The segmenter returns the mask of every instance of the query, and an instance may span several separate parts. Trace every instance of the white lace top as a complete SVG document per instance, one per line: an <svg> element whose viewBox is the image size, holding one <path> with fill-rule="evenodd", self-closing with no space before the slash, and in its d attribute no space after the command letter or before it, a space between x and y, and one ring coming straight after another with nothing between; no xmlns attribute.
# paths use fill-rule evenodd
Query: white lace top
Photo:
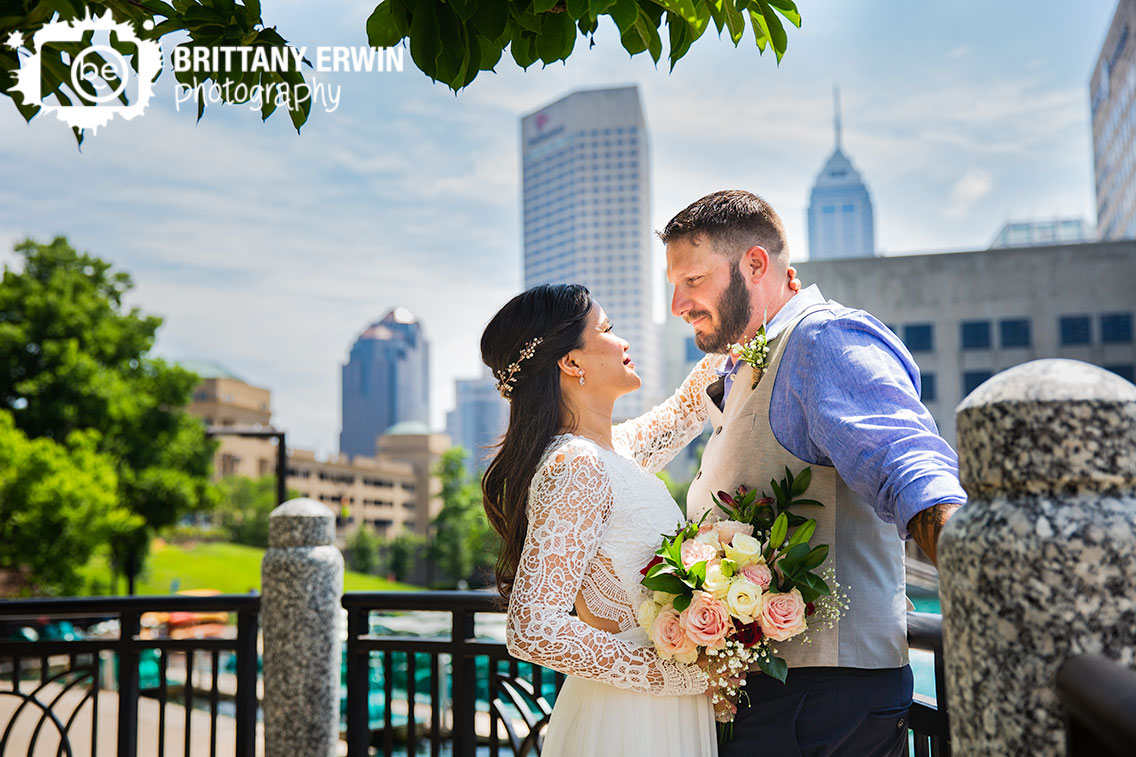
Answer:
<svg viewBox="0 0 1136 757"><path fill-rule="evenodd" d="M509 651L516 657L568 674L657 695L699 694L706 690L707 678L700 668L659 658L654 650L594 627L569 614L579 599L594 616L616 622L621 632L637 627L636 608L645 595L640 573L661 543L661 535L674 532L683 521L682 513L656 473L701 432L707 416L704 388L716 377L713 367L722 357L709 356L702 360L673 396L647 413L612 428L615 453L588 439L568 434L554 437L531 484L528 502L528 530L509 604L506 638Z"/></svg>

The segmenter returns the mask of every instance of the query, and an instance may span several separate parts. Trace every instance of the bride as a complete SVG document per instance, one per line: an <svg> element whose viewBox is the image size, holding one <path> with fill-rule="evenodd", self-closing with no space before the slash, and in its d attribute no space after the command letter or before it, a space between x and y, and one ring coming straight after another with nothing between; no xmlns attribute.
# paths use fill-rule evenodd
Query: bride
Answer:
<svg viewBox="0 0 1136 757"><path fill-rule="evenodd" d="M499 591L509 600L506 636L509 651L516 657L569 675L556 701L543 745L543 757L598 755L708 757L718 753L708 677L698 665L659 658L637 622L636 609L646 594L639 576L666 533L674 533L684 517L656 473L701 432L707 417L705 390L723 356L705 356L671 398L639 417L612 427L614 400L641 387L627 343L616 335L604 311L581 285L540 285L513 298L491 319L481 339L482 356L511 406L507 432L483 479L484 504L490 522L503 541L496 573Z"/></svg>

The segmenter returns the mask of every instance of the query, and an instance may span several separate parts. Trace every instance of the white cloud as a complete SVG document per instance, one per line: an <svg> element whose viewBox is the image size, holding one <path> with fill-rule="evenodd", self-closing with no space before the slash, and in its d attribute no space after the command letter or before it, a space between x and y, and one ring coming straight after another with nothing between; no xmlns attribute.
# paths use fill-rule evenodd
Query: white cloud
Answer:
<svg viewBox="0 0 1136 757"><path fill-rule="evenodd" d="M970 49L968 45L963 44L951 49L946 56L948 60L956 60L969 55Z"/></svg>
<svg viewBox="0 0 1136 757"><path fill-rule="evenodd" d="M951 188L948 201L942 213L949 218L960 218L966 215L975 204L989 193L993 188L993 180L991 174L987 171L975 168L969 168L954 184Z"/></svg>

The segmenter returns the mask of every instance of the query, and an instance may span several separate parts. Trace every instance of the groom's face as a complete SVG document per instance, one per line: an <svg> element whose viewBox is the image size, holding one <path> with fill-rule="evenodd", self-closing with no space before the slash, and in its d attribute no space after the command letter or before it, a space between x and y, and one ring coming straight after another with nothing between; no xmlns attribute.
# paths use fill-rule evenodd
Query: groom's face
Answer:
<svg viewBox="0 0 1136 757"><path fill-rule="evenodd" d="M672 313L691 324L695 333L695 344L705 353L725 353L731 343L740 341L751 318L750 294L738 265L712 249L708 241L678 239L667 245L667 278L676 286L672 303Z"/></svg>

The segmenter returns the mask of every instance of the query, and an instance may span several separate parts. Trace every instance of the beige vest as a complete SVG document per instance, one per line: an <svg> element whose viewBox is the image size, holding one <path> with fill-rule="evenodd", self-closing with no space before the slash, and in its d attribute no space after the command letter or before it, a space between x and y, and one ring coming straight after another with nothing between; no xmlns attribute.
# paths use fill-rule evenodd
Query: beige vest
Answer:
<svg viewBox="0 0 1136 757"><path fill-rule="evenodd" d="M688 516L697 520L707 509L724 518L710 498L720 490L732 494L740 484L772 494L771 479L782 480L786 466L795 475L806 467L812 467L812 480L805 497L823 502L824 506L796 506L792 512L817 520L817 529L810 543L830 545L829 557L818 573L833 565L838 582L847 595L849 607L833 629L809 629L810 643L793 640L775 645L776 652L787 660L789 667L895 668L907 664L904 551L894 526L880 520L869 503L851 490L833 468L803 461L781 446L774 436L769 420L770 400L784 348L797 324L807 315L839 306L832 302L809 307L770 342L769 365L755 389L751 388L753 372L745 363L738 370L723 411L710 399L708 405L713 432L705 448L702 464L688 492ZM721 396L724 381L719 380L706 389L709 397Z"/></svg>

